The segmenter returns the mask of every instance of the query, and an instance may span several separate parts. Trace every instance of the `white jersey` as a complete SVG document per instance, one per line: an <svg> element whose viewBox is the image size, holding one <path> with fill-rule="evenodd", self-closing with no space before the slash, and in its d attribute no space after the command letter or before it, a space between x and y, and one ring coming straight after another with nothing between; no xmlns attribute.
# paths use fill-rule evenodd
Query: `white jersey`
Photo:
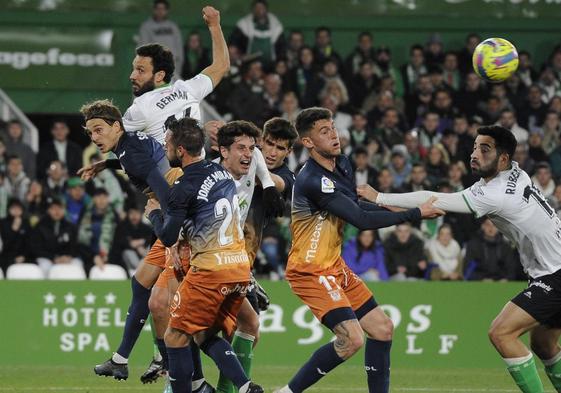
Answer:
<svg viewBox="0 0 561 393"><path fill-rule="evenodd" d="M201 117L199 104L213 89L212 80L207 76L203 74L198 75L186 81L180 80L145 93L134 99L133 104L128 108L123 117L123 123L126 131L141 131L156 139L159 143L164 144L165 129L164 125L167 119L173 116L177 119L188 117L201 121Z"/></svg>
<svg viewBox="0 0 561 393"><path fill-rule="evenodd" d="M520 168L517 163L513 161L511 170L500 172L497 176L487 183L482 179L462 192L462 196L472 212L478 217L487 215L500 231L517 246L524 269L530 277L535 278L555 272L561 268L561 221L554 210L547 202L541 193L533 184L527 173Z"/></svg>

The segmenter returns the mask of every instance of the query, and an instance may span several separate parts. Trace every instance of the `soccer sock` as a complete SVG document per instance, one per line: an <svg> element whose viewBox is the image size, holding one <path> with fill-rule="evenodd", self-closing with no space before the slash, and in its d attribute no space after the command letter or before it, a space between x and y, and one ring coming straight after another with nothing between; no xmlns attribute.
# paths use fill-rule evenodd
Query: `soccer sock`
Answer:
<svg viewBox="0 0 561 393"><path fill-rule="evenodd" d="M233 382L235 386L239 388L242 393L242 388L249 382L249 378L245 374L242 367L229 343L225 340L216 336L213 336L205 341L200 347L203 352L213 359L219 369L224 376Z"/></svg>
<svg viewBox="0 0 561 393"><path fill-rule="evenodd" d="M531 353L525 357L504 359L507 365L507 369L516 383L523 393L543 393L543 386L538 374L533 356Z"/></svg>
<svg viewBox="0 0 561 393"><path fill-rule="evenodd" d="M380 341L375 339L367 338L365 348L365 369L367 374L367 378L369 390L370 393L386 393L389 391L390 375L390 352L392 341Z"/></svg>
<svg viewBox="0 0 561 393"><path fill-rule="evenodd" d="M557 392L561 392L561 350L557 355L550 359L546 360L542 360L543 364L544 364L546 373L552 384Z"/></svg>
<svg viewBox="0 0 561 393"><path fill-rule="evenodd" d="M162 355L158 346L158 342L157 341L158 339L156 335L156 331L153 318L152 319L151 313L148 317L148 320L151 328L151 332L154 344L153 347L153 359L157 361L162 361Z"/></svg>
<svg viewBox="0 0 561 393"><path fill-rule="evenodd" d="M339 365L345 361L337 354L333 343L328 343L314 352L308 361L291 380L288 385L293 393L300 393L318 381L325 375Z"/></svg>
<svg viewBox="0 0 561 393"><path fill-rule="evenodd" d="M173 392L191 393L191 383L193 368L191 356L191 350L189 346L178 348L167 348L167 352L169 361L169 380L171 384Z"/></svg>
<svg viewBox="0 0 561 393"><path fill-rule="evenodd" d="M192 340L190 344L192 356L193 366L194 366L192 380L192 389L195 390L199 388L205 381L203 373L201 359L199 346Z"/></svg>
<svg viewBox="0 0 561 393"><path fill-rule="evenodd" d="M232 347L246 375L250 378L251 372L251 367L253 355L253 344L255 340L254 336L242 332L236 331L234 337L232 344ZM217 386L217 391L224 393L234 393L235 389L232 383L221 373Z"/></svg>
<svg viewBox="0 0 561 393"><path fill-rule="evenodd" d="M167 349L165 345L164 339L156 339L157 347L161 355L163 368L166 370L169 370L169 362L168 358Z"/></svg>
<svg viewBox="0 0 561 393"><path fill-rule="evenodd" d="M132 295L132 299L127 314L122 340L117 352L118 353L125 358L128 358L137 339L144 325L149 312L148 301L152 290L143 287L136 279L134 275L131 279Z"/></svg>

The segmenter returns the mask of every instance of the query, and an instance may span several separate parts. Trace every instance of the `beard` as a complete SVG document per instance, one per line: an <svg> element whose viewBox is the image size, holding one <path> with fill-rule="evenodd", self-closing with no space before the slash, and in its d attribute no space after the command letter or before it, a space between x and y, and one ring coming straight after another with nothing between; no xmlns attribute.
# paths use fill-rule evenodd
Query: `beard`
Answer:
<svg viewBox="0 0 561 393"><path fill-rule="evenodd" d="M169 160L169 162L170 166L174 168L181 167L182 167L182 163L180 159L177 156Z"/></svg>
<svg viewBox="0 0 561 393"><path fill-rule="evenodd" d="M137 97L141 96L142 95L147 92L154 90L155 86L154 78L144 83L144 85L140 86L139 86L138 90L134 91L134 84L133 87L133 95Z"/></svg>
<svg viewBox="0 0 561 393"><path fill-rule="evenodd" d="M479 169L473 169L472 167L472 172L476 175L485 178L491 177L497 174L498 170L498 162L499 158L498 156L495 160L486 167L481 167L480 165Z"/></svg>

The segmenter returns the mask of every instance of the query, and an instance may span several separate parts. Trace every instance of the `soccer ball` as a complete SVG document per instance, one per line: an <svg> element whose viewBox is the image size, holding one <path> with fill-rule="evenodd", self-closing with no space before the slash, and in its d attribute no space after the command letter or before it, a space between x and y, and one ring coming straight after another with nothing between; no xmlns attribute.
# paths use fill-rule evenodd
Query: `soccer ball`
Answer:
<svg viewBox="0 0 561 393"><path fill-rule="evenodd" d="M519 62L517 51L513 44L506 40L501 38L490 38L481 42L475 49L472 60L474 71L482 78L487 81L497 83L502 82L510 77L517 69Z"/></svg>

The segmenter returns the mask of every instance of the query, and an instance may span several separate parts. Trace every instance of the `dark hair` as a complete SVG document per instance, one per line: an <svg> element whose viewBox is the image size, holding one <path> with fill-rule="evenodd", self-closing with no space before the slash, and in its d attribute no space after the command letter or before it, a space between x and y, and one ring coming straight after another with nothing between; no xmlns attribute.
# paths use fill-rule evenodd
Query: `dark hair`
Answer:
<svg viewBox="0 0 561 393"><path fill-rule="evenodd" d="M234 142L236 137L244 136L248 136L253 138L257 140L261 136L261 132L257 126L251 122L242 120L235 120L227 123L218 130L217 138L217 142L219 147L224 147L229 148Z"/></svg>
<svg viewBox="0 0 561 393"><path fill-rule="evenodd" d="M251 8L256 7L254 6L260 3L265 6L265 8L269 9L268 1L266 0L254 0L253 2L252 0Z"/></svg>
<svg viewBox="0 0 561 393"><path fill-rule="evenodd" d="M170 4L168 0L154 0L153 4L153 8L154 8L158 5L161 4L165 5L166 9L170 10Z"/></svg>
<svg viewBox="0 0 561 393"><path fill-rule="evenodd" d="M517 146L517 142L514 136L511 131L503 127L495 125L490 126L484 126L477 129L478 135L488 136L494 139L496 145L496 149L499 154L505 153L509 156L509 160L512 160L514 154Z"/></svg>
<svg viewBox="0 0 561 393"><path fill-rule="evenodd" d="M18 119L11 119L9 120L8 120L7 124L8 126L13 124L17 124L21 126L19 127L22 127L22 122Z"/></svg>
<svg viewBox="0 0 561 393"><path fill-rule="evenodd" d="M423 46L419 44L414 44L410 46L409 54L411 55L415 50L419 50L424 53Z"/></svg>
<svg viewBox="0 0 561 393"><path fill-rule="evenodd" d="M302 110L298 115L295 123L296 129L300 136L301 137L307 136L313 127L316 121L321 120L328 120L332 118L332 114L331 111L325 108L317 107L313 107Z"/></svg>
<svg viewBox="0 0 561 393"><path fill-rule="evenodd" d="M8 164L13 160L19 160L23 162L22 158L20 156L13 154L11 154L6 156L6 163Z"/></svg>
<svg viewBox="0 0 561 393"><path fill-rule="evenodd" d="M331 29L329 27L325 26L320 26L315 29L315 35L323 31L326 31L331 37Z"/></svg>
<svg viewBox="0 0 561 393"><path fill-rule="evenodd" d="M175 67L173 55L170 49L159 44L151 43L136 48L136 55L143 57L151 57L153 68L153 73L161 71L165 71L164 82L169 83L174 75Z"/></svg>
<svg viewBox="0 0 561 393"><path fill-rule="evenodd" d="M84 121L86 122L91 119L100 119L104 120L107 124L111 125L115 122L119 122L120 126L124 130L121 113L118 107L113 104L110 100L104 99L106 100L99 100L88 103L83 105L80 109L81 114L84 116Z"/></svg>
<svg viewBox="0 0 561 393"><path fill-rule="evenodd" d="M359 40L363 37L365 36L370 38L371 40L372 38L372 34L370 32L366 31L363 31L359 33L358 38Z"/></svg>
<svg viewBox="0 0 561 393"><path fill-rule="evenodd" d="M298 134L294 126L287 120L278 117L274 117L265 122L263 129L263 137L269 137L274 140L279 140L288 141L288 146L290 149L298 138Z"/></svg>
<svg viewBox="0 0 561 393"><path fill-rule="evenodd" d="M367 155L368 157L368 151L365 146L360 145L355 148L354 153L355 158L359 155Z"/></svg>
<svg viewBox="0 0 561 393"><path fill-rule="evenodd" d="M205 143L205 135L197 120L189 117L186 117L179 120L173 120L169 122L166 122L166 128L170 130L172 134L171 141L174 146L177 147L181 146L186 150L189 155L194 157L199 156L202 149Z"/></svg>

